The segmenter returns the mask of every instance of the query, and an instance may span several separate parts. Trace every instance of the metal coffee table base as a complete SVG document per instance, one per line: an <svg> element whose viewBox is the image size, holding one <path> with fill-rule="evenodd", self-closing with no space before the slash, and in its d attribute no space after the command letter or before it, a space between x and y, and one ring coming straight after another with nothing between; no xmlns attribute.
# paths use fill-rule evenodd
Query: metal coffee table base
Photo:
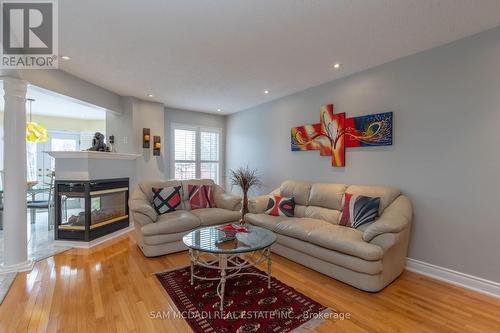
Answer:
<svg viewBox="0 0 500 333"><path fill-rule="evenodd" d="M256 253L258 256L255 260L251 262L241 257L241 254L223 254L203 252L198 250L189 249L189 255L191 263L191 277L190 282L193 286L195 278L199 280L219 280L217 288L217 293L220 299L220 311L223 311L225 286L226 280L237 276L250 275L265 277L268 279L268 289L271 285L271 278L272 260L270 247L253 252L254 256ZM194 269L195 265L211 269L220 270L220 274L219 277L210 278L199 276L194 274ZM242 269L254 266L267 261L267 274L255 273L240 273Z"/></svg>

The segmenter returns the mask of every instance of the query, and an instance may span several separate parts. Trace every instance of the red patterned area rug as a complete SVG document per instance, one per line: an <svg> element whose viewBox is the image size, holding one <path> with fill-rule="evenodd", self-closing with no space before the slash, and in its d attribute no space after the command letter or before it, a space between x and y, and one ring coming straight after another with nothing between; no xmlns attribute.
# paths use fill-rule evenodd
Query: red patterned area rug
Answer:
<svg viewBox="0 0 500 333"><path fill-rule="evenodd" d="M306 332L315 328L325 319L331 318L332 310L322 305L276 279L272 278L270 290L267 286L267 278L250 275L234 277L227 280L223 312L219 311L220 300L216 290L219 281L207 281L195 280L194 285L190 286L190 266L155 274L160 282L174 302L178 310L175 317L186 319L195 333L259 333L264 332L275 333L294 332L292 333ZM218 271L201 267L195 267L195 274L199 276L212 277L217 277ZM240 271L246 273L265 273L252 267Z"/></svg>

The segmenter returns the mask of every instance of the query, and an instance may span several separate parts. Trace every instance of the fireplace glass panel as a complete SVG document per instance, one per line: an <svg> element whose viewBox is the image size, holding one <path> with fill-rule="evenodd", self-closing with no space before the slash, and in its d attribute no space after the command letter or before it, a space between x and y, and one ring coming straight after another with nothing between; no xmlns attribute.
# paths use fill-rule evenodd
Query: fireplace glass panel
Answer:
<svg viewBox="0 0 500 333"><path fill-rule="evenodd" d="M86 219L85 212L85 201L84 192L78 192L74 193L61 193L61 203L62 209L61 224L58 228L65 229L74 229L76 230L85 228Z"/></svg>
<svg viewBox="0 0 500 333"><path fill-rule="evenodd" d="M126 193L126 189L113 189L115 190L104 191L105 193L91 194L91 228L102 225L119 221L128 217L126 210L126 202L127 198Z"/></svg>

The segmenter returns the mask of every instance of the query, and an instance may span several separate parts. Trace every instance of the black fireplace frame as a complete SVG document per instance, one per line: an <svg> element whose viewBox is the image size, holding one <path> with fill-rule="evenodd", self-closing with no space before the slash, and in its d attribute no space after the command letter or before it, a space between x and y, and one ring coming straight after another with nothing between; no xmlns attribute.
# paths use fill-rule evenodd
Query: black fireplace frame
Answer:
<svg viewBox="0 0 500 333"><path fill-rule="evenodd" d="M113 179L89 180L88 181L74 180L56 180L54 184L55 218L55 222L54 231L56 240L75 241L81 241L88 242L119 230L129 227L129 207L128 205L130 186L129 178L115 178ZM122 220L91 229L91 192L106 189L124 188L128 188L125 194L125 212L128 217ZM58 229L62 222L61 196L60 192L67 192L84 193L85 203L85 225L84 230L76 230Z"/></svg>

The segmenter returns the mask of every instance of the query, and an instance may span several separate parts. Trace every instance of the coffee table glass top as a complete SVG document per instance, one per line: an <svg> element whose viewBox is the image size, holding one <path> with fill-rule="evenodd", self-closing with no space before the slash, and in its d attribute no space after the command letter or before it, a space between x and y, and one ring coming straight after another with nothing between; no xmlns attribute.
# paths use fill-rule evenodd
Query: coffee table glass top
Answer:
<svg viewBox="0 0 500 333"><path fill-rule="evenodd" d="M183 237L183 241L185 245L192 249L210 253L230 254L251 252L266 248L273 244L276 240L276 236L273 232L266 229L254 226L244 226L249 231L248 233L240 232L236 233L235 240L219 243L226 235L223 231L219 230L219 226L210 226L196 229ZM240 227L239 225L235 224L234 227Z"/></svg>

